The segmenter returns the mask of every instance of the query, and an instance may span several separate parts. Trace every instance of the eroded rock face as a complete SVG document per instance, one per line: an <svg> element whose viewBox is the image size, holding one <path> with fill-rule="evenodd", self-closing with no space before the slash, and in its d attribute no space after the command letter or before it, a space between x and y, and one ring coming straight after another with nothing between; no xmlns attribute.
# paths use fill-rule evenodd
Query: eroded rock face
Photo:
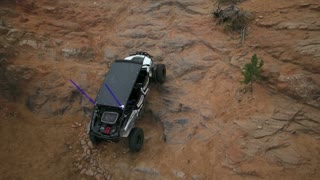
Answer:
<svg viewBox="0 0 320 180"><path fill-rule="evenodd" d="M319 38L313 37L315 38L303 40L302 42L298 44L297 48L296 48L298 53L302 55L308 55L316 57L314 58L319 58L320 56L320 38Z"/></svg>
<svg viewBox="0 0 320 180"><path fill-rule="evenodd" d="M92 47L90 47L84 46L86 47L76 48L63 48L61 51L63 57L70 58L85 59L87 61L93 60L95 56L95 52L94 52Z"/></svg>
<svg viewBox="0 0 320 180"><path fill-rule="evenodd" d="M191 139L192 135L192 131L188 130L187 123L188 125L189 121L188 119L177 119L173 121L173 124L170 120L163 123L164 129L164 133L163 137L164 141L170 144L184 144L188 142Z"/></svg>
<svg viewBox="0 0 320 180"><path fill-rule="evenodd" d="M288 94L294 97L294 98L302 100L303 102L307 102L308 104L313 105L317 107L320 107L320 101L319 97L320 93L320 86L316 83L314 82L312 78L298 74L299 75L285 77L281 76L280 75L279 80L281 83L285 83L288 85L283 88L283 90Z"/></svg>
<svg viewBox="0 0 320 180"><path fill-rule="evenodd" d="M50 115L63 115L64 113L67 109L69 105L69 101L64 101L66 102L62 103L66 97L58 97L60 96L56 92L63 90L63 86L65 83L62 76L58 73L52 73L43 77L40 81L36 86L36 92L29 97L26 103L29 109L35 113L39 113L40 115L50 117Z"/></svg>

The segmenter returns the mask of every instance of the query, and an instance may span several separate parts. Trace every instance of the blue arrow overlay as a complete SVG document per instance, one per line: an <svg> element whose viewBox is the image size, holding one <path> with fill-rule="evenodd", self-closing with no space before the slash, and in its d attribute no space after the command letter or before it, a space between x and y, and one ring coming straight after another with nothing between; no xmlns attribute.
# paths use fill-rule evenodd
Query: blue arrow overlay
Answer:
<svg viewBox="0 0 320 180"><path fill-rule="evenodd" d="M90 98L76 83L72 80L70 78L70 82L85 96L86 96L89 101L94 105L95 105L95 101Z"/></svg>
<svg viewBox="0 0 320 180"><path fill-rule="evenodd" d="M114 99L117 103L119 107L123 109L125 107L122 105L121 104L114 94L110 88L106 83L105 86L108 90Z"/></svg>

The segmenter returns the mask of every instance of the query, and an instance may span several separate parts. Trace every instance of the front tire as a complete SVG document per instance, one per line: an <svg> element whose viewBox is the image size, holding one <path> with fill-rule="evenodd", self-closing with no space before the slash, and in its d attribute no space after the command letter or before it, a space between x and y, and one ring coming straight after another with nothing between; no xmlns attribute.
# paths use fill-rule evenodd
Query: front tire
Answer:
<svg viewBox="0 0 320 180"><path fill-rule="evenodd" d="M97 137L90 131L89 134L89 140L93 143L91 144L96 145L100 143L102 141Z"/></svg>
<svg viewBox="0 0 320 180"><path fill-rule="evenodd" d="M141 150L144 140L144 133L142 129L140 128L133 128L130 133L128 140L129 149L134 152L137 152Z"/></svg>

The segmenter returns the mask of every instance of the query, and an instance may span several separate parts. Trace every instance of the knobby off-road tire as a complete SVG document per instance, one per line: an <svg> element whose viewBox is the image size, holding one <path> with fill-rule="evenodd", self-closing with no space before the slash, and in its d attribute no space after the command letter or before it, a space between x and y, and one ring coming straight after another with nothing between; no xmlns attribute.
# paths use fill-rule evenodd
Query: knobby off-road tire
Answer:
<svg viewBox="0 0 320 180"><path fill-rule="evenodd" d="M89 140L93 143L91 144L96 145L100 143L101 141L102 140L97 137L90 131L89 134Z"/></svg>
<svg viewBox="0 0 320 180"><path fill-rule="evenodd" d="M134 152L140 151L144 142L144 133L142 129L140 128L133 128L130 133L128 140L129 149Z"/></svg>
<svg viewBox="0 0 320 180"><path fill-rule="evenodd" d="M166 79L166 66L163 64L157 64L155 72L156 76L156 81L160 83L164 83Z"/></svg>

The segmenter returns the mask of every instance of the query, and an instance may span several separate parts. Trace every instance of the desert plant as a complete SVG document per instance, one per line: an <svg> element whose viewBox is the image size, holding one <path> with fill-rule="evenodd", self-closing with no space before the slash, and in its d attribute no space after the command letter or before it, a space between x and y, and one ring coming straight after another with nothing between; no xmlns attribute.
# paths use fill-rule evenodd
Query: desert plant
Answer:
<svg viewBox="0 0 320 180"><path fill-rule="evenodd" d="M213 16L216 18L218 18L218 20L217 24L219 24L223 26L227 31L236 32L240 32L244 31L245 27L247 27L251 19L250 18L251 14L249 12L241 10L237 7L233 5L231 5L224 9L221 9L219 8L213 11Z"/></svg>
<svg viewBox="0 0 320 180"><path fill-rule="evenodd" d="M260 79L261 76L260 75L263 64L264 66L264 62L263 60L258 58L256 54L254 54L251 59L251 61L250 63L246 63L242 71L243 77L244 75L244 80L242 81L241 82L247 85L247 84L251 84L250 85L252 91L252 83L257 80Z"/></svg>
<svg viewBox="0 0 320 180"><path fill-rule="evenodd" d="M223 23L223 27L227 30L230 31L239 32L243 31L244 28L248 26L249 20L247 16L244 12L239 12L238 14L233 17L232 17Z"/></svg>

